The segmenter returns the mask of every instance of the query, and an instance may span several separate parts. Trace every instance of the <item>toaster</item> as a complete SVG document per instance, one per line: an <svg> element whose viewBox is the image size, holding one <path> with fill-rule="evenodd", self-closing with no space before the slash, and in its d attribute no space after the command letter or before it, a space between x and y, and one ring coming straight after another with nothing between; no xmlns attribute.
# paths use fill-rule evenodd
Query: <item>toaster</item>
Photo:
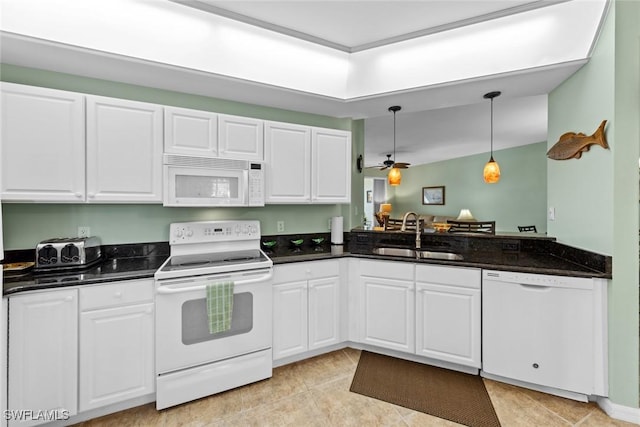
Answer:
<svg viewBox="0 0 640 427"><path fill-rule="evenodd" d="M44 240L37 245L35 258L36 262L35 269L67 268L82 268L93 264L101 259L101 242L99 237L81 237L77 238L55 238Z"/></svg>

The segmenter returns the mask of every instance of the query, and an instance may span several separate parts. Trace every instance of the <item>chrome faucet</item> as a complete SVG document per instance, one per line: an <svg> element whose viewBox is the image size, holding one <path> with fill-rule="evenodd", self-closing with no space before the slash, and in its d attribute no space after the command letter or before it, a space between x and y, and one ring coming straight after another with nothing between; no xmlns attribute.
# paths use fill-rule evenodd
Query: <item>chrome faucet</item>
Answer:
<svg viewBox="0 0 640 427"><path fill-rule="evenodd" d="M412 215L415 219L416 223L416 233L415 248L420 250L421 246L421 237L420 222L418 216L415 212L407 212L403 217L402 225L401 227L401 231L406 231L406 224L408 217Z"/></svg>

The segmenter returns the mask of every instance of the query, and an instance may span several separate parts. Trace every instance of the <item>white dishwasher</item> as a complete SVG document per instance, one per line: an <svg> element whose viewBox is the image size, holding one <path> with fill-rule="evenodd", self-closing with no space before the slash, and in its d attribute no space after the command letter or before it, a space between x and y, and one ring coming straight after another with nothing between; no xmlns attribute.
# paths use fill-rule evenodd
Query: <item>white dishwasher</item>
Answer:
<svg viewBox="0 0 640 427"><path fill-rule="evenodd" d="M585 401L588 395L607 396L606 323L606 280L484 270L482 288L482 367L484 376L517 381L576 393L581 396L566 396Z"/></svg>

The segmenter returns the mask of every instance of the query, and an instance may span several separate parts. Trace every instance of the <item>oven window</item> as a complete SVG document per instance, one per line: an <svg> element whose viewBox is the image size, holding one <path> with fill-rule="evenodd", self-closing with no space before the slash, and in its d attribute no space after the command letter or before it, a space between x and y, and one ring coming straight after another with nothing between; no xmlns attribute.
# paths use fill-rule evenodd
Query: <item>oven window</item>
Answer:
<svg viewBox="0 0 640 427"><path fill-rule="evenodd" d="M239 191L239 177L211 176L183 175L176 175L176 198L208 198L237 199Z"/></svg>
<svg viewBox="0 0 640 427"><path fill-rule="evenodd" d="M188 345L219 339L235 335L243 334L251 331L253 324L253 294L248 292L234 294L231 328L227 331L213 334L209 333L206 298L191 300L184 302L182 306L182 340L183 344Z"/></svg>

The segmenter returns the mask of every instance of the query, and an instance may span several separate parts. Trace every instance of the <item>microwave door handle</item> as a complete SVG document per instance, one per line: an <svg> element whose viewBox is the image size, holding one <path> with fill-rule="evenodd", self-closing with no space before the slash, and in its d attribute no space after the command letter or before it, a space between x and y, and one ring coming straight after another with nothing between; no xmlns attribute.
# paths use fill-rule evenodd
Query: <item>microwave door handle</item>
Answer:
<svg viewBox="0 0 640 427"><path fill-rule="evenodd" d="M205 290L207 285L201 285L186 287L182 287L172 288L171 285L162 285L157 288L157 294L174 294L186 292L196 291L200 291ZM234 286L240 286L255 283L266 281L270 280L274 274L271 271L269 272L253 278L244 280L234 281Z"/></svg>

